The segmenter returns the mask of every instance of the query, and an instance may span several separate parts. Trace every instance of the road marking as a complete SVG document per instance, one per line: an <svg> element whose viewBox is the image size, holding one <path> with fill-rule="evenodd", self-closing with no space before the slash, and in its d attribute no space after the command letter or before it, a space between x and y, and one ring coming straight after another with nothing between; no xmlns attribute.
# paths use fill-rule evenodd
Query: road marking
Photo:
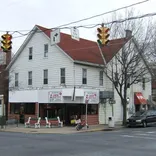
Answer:
<svg viewBox="0 0 156 156"><path fill-rule="evenodd" d="M156 131L150 131L152 132L148 132L146 133L152 134L156 133Z"/></svg>
<svg viewBox="0 0 156 156"><path fill-rule="evenodd" d="M148 137L135 136L127 135L120 135L121 137L125 137L137 139L140 138L141 139L145 139L156 140L156 138Z"/></svg>

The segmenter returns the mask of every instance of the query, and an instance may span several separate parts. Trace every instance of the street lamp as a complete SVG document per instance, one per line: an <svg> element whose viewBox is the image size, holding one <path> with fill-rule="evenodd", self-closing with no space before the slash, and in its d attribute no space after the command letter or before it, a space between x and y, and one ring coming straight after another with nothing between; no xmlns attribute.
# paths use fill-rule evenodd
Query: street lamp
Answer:
<svg viewBox="0 0 156 156"><path fill-rule="evenodd" d="M127 104L129 104L130 100L128 96L127 99Z"/></svg>

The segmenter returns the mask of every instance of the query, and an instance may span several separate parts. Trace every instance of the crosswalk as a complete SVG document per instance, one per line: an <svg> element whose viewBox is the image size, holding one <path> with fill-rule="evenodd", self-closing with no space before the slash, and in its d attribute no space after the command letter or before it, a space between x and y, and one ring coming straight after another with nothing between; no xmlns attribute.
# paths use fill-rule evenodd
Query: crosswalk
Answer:
<svg viewBox="0 0 156 156"><path fill-rule="evenodd" d="M120 137L128 138L137 139L145 139L152 140L156 140L156 131L142 131L144 130L140 131L142 130L137 131L133 130L133 131L126 132L122 134L120 134Z"/></svg>

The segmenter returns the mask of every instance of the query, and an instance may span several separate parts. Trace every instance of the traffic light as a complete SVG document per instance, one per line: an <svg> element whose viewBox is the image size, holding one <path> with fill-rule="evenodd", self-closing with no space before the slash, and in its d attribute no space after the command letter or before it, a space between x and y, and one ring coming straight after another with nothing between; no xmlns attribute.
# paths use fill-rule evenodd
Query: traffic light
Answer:
<svg viewBox="0 0 156 156"><path fill-rule="evenodd" d="M110 29L106 27L100 27L102 28L97 28L98 34L97 33L98 40L97 41L99 45L107 45L109 43L109 39L108 39L110 35L109 33L108 33Z"/></svg>
<svg viewBox="0 0 156 156"><path fill-rule="evenodd" d="M1 41L2 45L1 48L3 51L4 52L9 52L12 48L11 44L12 44L11 38L12 40L12 35L8 34L5 34L1 36L3 40Z"/></svg>

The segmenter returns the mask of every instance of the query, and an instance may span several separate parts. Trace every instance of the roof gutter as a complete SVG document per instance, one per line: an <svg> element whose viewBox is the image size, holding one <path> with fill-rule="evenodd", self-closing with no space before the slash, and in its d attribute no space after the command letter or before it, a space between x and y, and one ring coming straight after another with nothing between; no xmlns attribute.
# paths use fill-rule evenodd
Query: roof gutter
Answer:
<svg viewBox="0 0 156 156"><path fill-rule="evenodd" d="M100 67L104 67L104 65L100 64L98 64L87 62L82 61L74 60L74 63L77 64L88 66L97 67L102 68Z"/></svg>

